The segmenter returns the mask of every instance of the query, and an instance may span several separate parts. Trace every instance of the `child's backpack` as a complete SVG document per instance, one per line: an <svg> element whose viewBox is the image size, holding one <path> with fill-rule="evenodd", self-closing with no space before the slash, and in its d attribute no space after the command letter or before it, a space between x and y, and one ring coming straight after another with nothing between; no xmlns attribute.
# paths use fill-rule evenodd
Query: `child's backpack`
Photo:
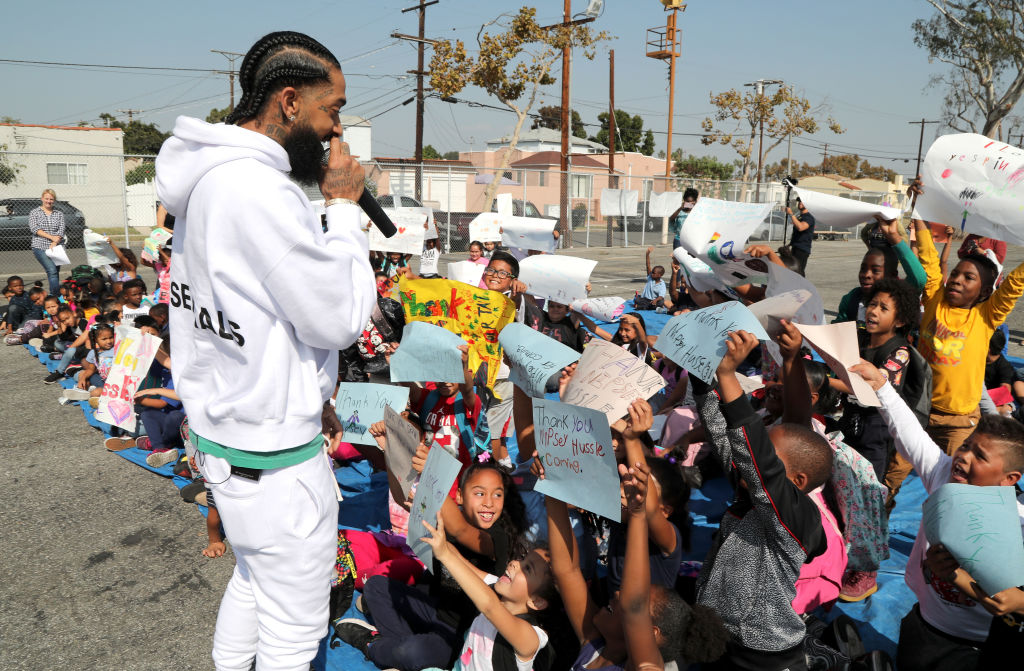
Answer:
<svg viewBox="0 0 1024 671"><path fill-rule="evenodd" d="M889 342L882 346L876 354L874 364L880 365L885 362L898 347L906 345L909 355L909 360L906 370L906 376L900 394L906 403L914 413L920 424L924 427L928 425L931 406L932 392L932 368L914 346L910 345L902 338L892 338Z"/></svg>
<svg viewBox="0 0 1024 671"><path fill-rule="evenodd" d="M71 271L71 279L76 282L80 282L87 283L94 278L102 278L102 275L98 269L86 264L82 264L74 267Z"/></svg>
<svg viewBox="0 0 1024 671"><path fill-rule="evenodd" d="M476 458L479 454L490 451L490 432L486 427L484 419L485 415L482 411L478 424L478 428L475 433L466 423L466 413L464 400L461 391L456 396L453 408L460 436L460 440L466 447L472 458ZM427 413L436 406L440 398L440 394L436 388L428 393L422 406L421 421L425 430L427 428L425 424Z"/></svg>

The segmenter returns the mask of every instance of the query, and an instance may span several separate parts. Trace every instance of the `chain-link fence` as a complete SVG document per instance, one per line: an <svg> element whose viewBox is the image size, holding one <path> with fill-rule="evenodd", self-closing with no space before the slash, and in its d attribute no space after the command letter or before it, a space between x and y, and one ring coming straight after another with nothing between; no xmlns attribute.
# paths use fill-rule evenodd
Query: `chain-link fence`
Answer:
<svg viewBox="0 0 1024 671"><path fill-rule="evenodd" d="M566 174L557 169L558 152L541 152L532 158L520 159L507 168L479 167L467 161L369 161L364 164L368 186L384 207L424 205L432 208L443 249L452 252L466 251L470 242L469 224L497 194L511 194L514 215L555 219L562 247L616 247L670 243L667 217L651 215L652 194L696 188L701 195L733 201L774 203L773 211L754 235L755 240L780 244L790 231L784 211L785 188L780 184L704 180L639 174L631 163L623 167L617 154L614 173L596 159L608 160L605 156L573 156L573 166ZM157 196L154 181L154 156L89 153L52 153L7 151L0 154L0 210L0 274L42 275L42 270L30 251L29 212L40 204L41 191L48 188L57 191L57 208L64 212L71 264L85 263L81 231L88 227L137 252L156 221ZM610 188L638 191L636 215L608 216L602 212L601 193ZM818 191L902 208L905 196L901 193L812 187ZM306 190L312 199L318 196L316 187ZM651 172L655 170L648 161L640 167Z"/></svg>
<svg viewBox="0 0 1024 671"><path fill-rule="evenodd" d="M110 237L114 244L131 248L138 254L143 240L156 222L156 195L153 166L155 157L92 153L53 153L6 151L0 155L5 183L0 183L0 273L6 276L17 274L34 279L43 276L43 270L31 252L32 233L29 228L29 213L40 205L43 189L53 189L57 198L54 208L62 212L65 224L66 249L72 266L86 263L82 232L86 228Z"/></svg>

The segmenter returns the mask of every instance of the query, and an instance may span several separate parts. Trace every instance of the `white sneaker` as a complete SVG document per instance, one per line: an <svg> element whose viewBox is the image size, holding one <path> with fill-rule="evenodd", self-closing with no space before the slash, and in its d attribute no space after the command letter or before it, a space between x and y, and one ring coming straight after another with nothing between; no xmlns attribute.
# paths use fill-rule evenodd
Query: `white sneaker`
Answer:
<svg viewBox="0 0 1024 671"><path fill-rule="evenodd" d="M32 338L28 340L28 345L38 350L43 344L43 338Z"/></svg>
<svg viewBox="0 0 1024 671"><path fill-rule="evenodd" d="M62 393L63 398L65 398L74 401L88 400L91 395L89 390L84 390L77 387L68 389L64 389Z"/></svg>

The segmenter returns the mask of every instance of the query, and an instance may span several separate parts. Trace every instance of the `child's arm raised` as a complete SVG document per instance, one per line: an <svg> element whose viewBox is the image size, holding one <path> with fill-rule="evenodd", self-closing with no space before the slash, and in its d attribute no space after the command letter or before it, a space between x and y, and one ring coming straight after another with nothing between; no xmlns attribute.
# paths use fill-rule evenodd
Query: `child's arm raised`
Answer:
<svg viewBox="0 0 1024 671"><path fill-rule="evenodd" d="M645 259L646 265L646 271L648 278L651 274L652 268L650 258L651 254L654 250L654 246L649 246L646 251Z"/></svg>
<svg viewBox="0 0 1024 671"><path fill-rule="evenodd" d="M754 411L735 376L736 368L759 343L757 337L744 331L731 332L726 340L727 352L717 370L722 401L722 412L727 421L735 468L746 483L752 504L767 513L764 518L771 521L770 538L789 536L799 544L809 558L818 556L825 550L826 542L819 509L788 477L785 466L777 454L763 421Z"/></svg>
<svg viewBox="0 0 1024 671"><path fill-rule="evenodd" d="M510 644L519 658L529 660L535 656L540 644L540 639L533 626L526 621L514 615L504 606L496 593L485 583L447 540L445 535L443 518L439 514L436 529L423 520L423 525L430 534L421 539L431 546L435 558L445 566L462 589L482 614L495 626L498 631Z"/></svg>
<svg viewBox="0 0 1024 671"><path fill-rule="evenodd" d="M906 281L919 290L925 287L927 280L927 275L923 267L916 257L904 238L898 219L886 220L877 213L875 217L878 222L878 227L894 250L906 275Z"/></svg>
<svg viewBox="0 0 1024 671"><path fill-rule="evenodd" d="M794 423L810 427L813 412L811 406L811 392L800 352L802 336L797 328L790 321L780 320L784 330L779 337L778 342L783 359L782 373L783 377L783 422Z"/></svg>
<svg viewBox="0 0 1024 671"><path fill-rule="evenodd" d="M664 669L664 664L656 642L650 610L650 563L648 545L648 521L646 499L649 490L649 470L644 463L636 462L628 469L623 465L619 466L629 515L622 586L619 597L623 613L623 626L630 663L633 669Z"/></svg>
<svg viewBox="0 0 1024 671"><path fill-rule="evenodd" d="M945 482L931 483L931 477L938 467L950 459L931 439L904 400L888 382L878 369L869 362L863 360L848 370L859 374L875 391L881 404L879 409L895 442L896 447L900 454L912 464L924 482L929 492Z"/></svg>
<svg viewBox="0 0 1024 671"><path fill-rule="evenodd" d="M578 639L581 644L599 637L599 633L594 625L593 620L598 608L591 596L579 564L579 552L569 518L566 504L550 496L545 496L548 522L548 541L551 560L551 570L563 602L569 620Z"/></svg>
<svg viewBox="0 0 1024 671"><path fill-rule="evenodd" d="M464 404L468 406L473 404L475 395L473 380L473 374L469 367L468 360L468 345L463 344L458 347L460 351L464 373L464 381L460 386L460 391L463 398Z"/></svg>
<svg viewBox="0 0 1024 671"><path fill-rule="evenodd" d="M612 339L612 335L597 325L593 320L579 312L572 313L577 316L582 324L593 333L604 340L609 341Z"/></svg>
<svg viewBox="0 0 1024 671"><path fill-rule="evenodd" d="M1024 292L1024 262L1009 273L987 301L981 303L979 307L986 321L994 328L1002 324L1013 310L1017 301Z"/></svg>

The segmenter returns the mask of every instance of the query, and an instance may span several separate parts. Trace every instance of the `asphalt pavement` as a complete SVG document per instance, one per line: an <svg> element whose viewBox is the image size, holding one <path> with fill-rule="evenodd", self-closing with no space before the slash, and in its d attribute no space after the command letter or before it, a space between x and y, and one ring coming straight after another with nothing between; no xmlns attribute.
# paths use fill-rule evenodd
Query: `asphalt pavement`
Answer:
<svg viewBox="0 0 1024 671"><path fill-rule="evenodd" d="M100 433L87 425L78 407L58 405L59 388L41 383L47 370L21 347L0 347L0 471L3 475L0 493L0 565L5 570L0 592L0 669L212 669L209 655L218 604L234 566L231 552L216 560L200 555L206 544L205 522L194 505L183 503L172 483L104 450ZM864 247L860 242L816 242L809 264L809 277L818 286L827 310L834 311L843 295L854 286ZM563 252L600 261L592 277L593 295L630 297L645 283L644 247L578 249ZM1012 355L1023 355L1024 318L1018 309L1010 317ZM670 249L660 245L652 256L656 264L669 265ZM1010 247L1008 268L1024 262L1024 248ZM42 276L27 263L21 273L31 280ZM0 275L12 274L6 255L0 254L4 263ZM460 254L442 256L442 263L466 258Z"/></svg>

